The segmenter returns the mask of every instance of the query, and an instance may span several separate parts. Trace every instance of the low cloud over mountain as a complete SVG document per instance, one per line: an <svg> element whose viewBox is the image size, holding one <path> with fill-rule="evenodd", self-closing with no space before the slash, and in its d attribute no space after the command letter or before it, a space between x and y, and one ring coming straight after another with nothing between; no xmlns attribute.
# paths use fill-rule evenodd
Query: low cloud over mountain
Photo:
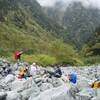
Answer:
<svg viewBox="0 0 100 100"><path fill-rule="evenodd" d="M51 0L53 1L47 0L37 0L40 4L42 6L47 6L51 7L55 5L57 2L62 2L65 6L66 7L70 6L68 5L71 4L73 2L81 2L83 6L92 8L96 8L100 9L100 0Z"/></svg>

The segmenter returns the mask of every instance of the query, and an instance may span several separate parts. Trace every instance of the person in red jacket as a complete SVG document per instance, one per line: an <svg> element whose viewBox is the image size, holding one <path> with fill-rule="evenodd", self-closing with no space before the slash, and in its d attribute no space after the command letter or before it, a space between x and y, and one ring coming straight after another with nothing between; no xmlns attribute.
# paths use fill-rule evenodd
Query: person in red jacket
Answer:
<svg viewBox="0 0 100 100"><path fill-rule="evenodd" d="M17 52L19 51L15 52L15 57L14 55L15 60L19 60L17 61L19 62L21 58L21 56L23 52Z"/></svg>

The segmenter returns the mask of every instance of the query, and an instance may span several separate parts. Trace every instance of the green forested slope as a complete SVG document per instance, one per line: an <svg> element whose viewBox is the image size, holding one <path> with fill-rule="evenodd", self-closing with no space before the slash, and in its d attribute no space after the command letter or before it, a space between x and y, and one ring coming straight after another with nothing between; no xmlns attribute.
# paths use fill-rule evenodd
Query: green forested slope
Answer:
<svg viewBox="0 0 100 100"><path fill-rule="evenodd" d="M100 27L98 27L93 34L92 36L91 34L91 36L87 44L87 45L89 49L88 48L87 52L93 52L92 56L93 55L100 55Z"/></svg>
<svg viewBox="0 0 100 100"><path fill-rule="evenodd" d="M77 61L79 61L79 63L84 64L79 60L78 60L76 56L77 54L73 47L73 46L63 43L63 37L65 36L62 34L67 32L59 25L47 17L42 10L41 6L35 1L37 0L0 0L0 57L2 57L6 58L11 61L14 61L13 56L15 51L23 51L22 61L29 62L29 63L36 62L36 63L44 66L58 64L72 64L70 65L78 64ZM66 38L70 40L68 37Z"/></svg>
<svg viewBox="0 0 100 100"><path fill-rule="evenodd" d="M77 32L70 31L71 28L66 28L66 24L67 20L64 12L60 14L58 19L53 21L52 19L48 18L46 14L43 11L41 7L36 1L37 0L0 0L0 57L2 57L6 58L11 61L15 62L15 60L13 58L14 52L17 51L23 51L22 60L23 61L28 62L30 63L35 62L38 64L43 66L59 64L62 65L84 65L83 61L79 60L80 55L79 57L80 52L77 53L76 46L79 46L80 49L80 47L78 43L77 45L77 41L80 42L79 38L77 38L75 37ZM77 27L73 26L73 27L71 30L77 29ZM69 25L68 27L72 24L75 25L71 22ZM81 35L80 31L78 35L79 36ZM54 16L53 18L58 18ZM74 46L70 44L75 44ZM60 20L60 18L64 18L62 19ZM88 53L87 51L84 53ZM79 37L81 38L83 36ZM58 20L59 18L59 21L56 20ZM62 24L63 21L63 26ZM65 23L64 21L65 19Z"/></svg>
<svg viewBox="0 0 100 100"><path fill-rule="evenodd" d="M46 16L43 12L40 6L36 1L37 0L0 0L0 41L1 47L4 51L5 49L2 48L7 48L9 52L9 50L10 50L14 52L15 51L18 49L19 50L23 50L27 53L30 53L37 52L41 51L42 52L41 48L43 48L41 44L46 44L50 41L55 39L55 38L59 36L57 35L62 33L63 29L62 27L58 25L47 17ZM40 47L40 50L39 49Z"/></svg>

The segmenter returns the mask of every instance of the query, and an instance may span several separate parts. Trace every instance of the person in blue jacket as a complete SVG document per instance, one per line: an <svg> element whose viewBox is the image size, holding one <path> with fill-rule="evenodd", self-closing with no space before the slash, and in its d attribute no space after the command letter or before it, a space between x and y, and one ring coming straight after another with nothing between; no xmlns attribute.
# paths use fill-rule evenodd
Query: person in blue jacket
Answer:
<svg viewBox="0 0 100 100"><path fill-rule="evenodd" d="M77 78L76 74L69 74L68 77L69 81L75 84L77 82Z"/></svg>
<svg viewBox="0 0 100 100"><path fill-rule="evenodd" d="M54 72L46 71L50 74L48 75L50 79L52 76L58 78L60 78L62 76L62 72L60 68L60 66L56 66L55 68L56 68Z"/></svg>
<svg viewBox="0 0 100 100"><path fill-rule="evenodd" d="M55 77L60 78L62 76L62 72L60 68L60 66L56 66L57 69L56 70L52 75Z"/></svg>

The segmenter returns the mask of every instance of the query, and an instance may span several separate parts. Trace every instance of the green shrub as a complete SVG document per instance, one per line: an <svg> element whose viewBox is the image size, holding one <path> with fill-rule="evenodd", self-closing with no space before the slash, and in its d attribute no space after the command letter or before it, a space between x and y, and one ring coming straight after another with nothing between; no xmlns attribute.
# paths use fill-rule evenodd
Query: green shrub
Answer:
<svg viewBox="0 0 100 100"><path fill-rule="evenodd" d="M74 65L77 66L83 66L84 64L85 63L77 58L72 58L73 62L74 60Z"/></svg>
<svg viewBox="0 0 100 100"><path fill-rule="evenodd" d="M22 57L22 61L30 63L30 64L34 62L37 63L37 64L45 67L49 65L55 65L57 63L56 58L48 56L49 55L40 54L38 55L23 55Z"/></svg>
<svg viewBox="0 0 100 100"><path fill-rule="evenodd" d="M83 58L82 59L85 65L91 65L96 64L100 64L100 56L91 56L93 57Z"/></svg>

